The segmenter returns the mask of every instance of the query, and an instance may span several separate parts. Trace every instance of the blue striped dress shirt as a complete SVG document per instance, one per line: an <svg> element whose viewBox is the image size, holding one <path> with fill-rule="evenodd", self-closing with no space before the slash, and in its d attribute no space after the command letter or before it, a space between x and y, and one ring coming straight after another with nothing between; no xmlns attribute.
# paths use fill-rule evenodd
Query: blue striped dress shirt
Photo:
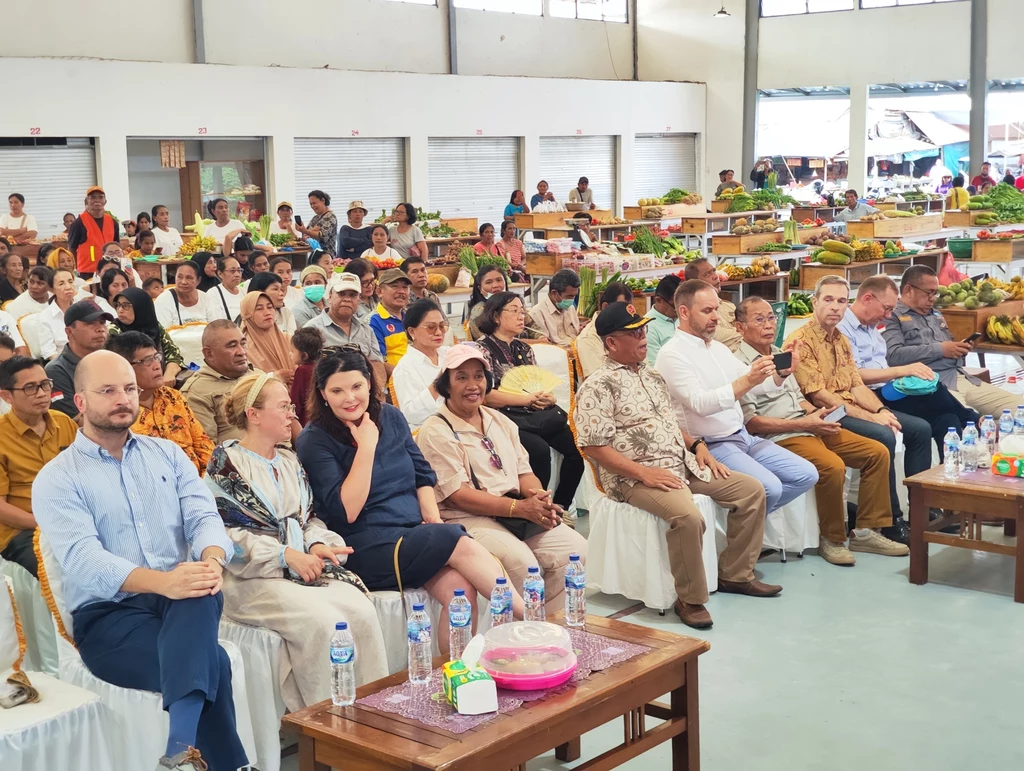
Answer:
<svg viewBox="0 0 1024 771"><path fill-rule="evenodd" d="M41 469L32 487L33 512L64 572L63 592L70 611L98 601L119 601L131 595L120 590L131 571L139 567L167 572L183 561L199 559L208 546L221 546L230 558L234 547L217 512L213 497L184 452L171 441L129 433L121 462L79 431L73 444Z"/></svg>

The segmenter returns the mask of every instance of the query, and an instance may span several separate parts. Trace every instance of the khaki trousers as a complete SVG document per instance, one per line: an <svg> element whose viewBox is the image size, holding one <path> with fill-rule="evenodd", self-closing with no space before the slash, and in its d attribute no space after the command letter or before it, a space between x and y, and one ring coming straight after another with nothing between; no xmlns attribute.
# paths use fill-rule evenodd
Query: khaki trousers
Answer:
<svg viewBox="0 0 1024 771"><path fill-rule="evenodd" d="M847 537L846 524L846 507L843 498L846 468L860 469L861 477L858 499L857 526L867 528L891 527L893 518L889 492L889 452L882 443L843 429L839 434L828 436L798 436L780 440L778 444L812 463L819 472L819 483L814 487L821 536L835 543L844 543Z"/></svg>
<svg viewBox="0 0 1024 771"><path fill-rule="evenodd" d="M964 404L982 415L992 414L997 421L1004 408L1015 411L1017 405L1022 402L1022 398L998 387L982 381L979 385L973 385L963 374L958 374L957 379L956 391L951 392Z"/></svg>
<svg viewBox="0 0 1024 771"><path fill-rule="evenodd" d="M728 510L727 527L727 546L719 556L719 575L724 581L747 582L754 579L753 569L760 553L764 531L766 496L764 486L756 478L733 471L728 478L706 482L691 476L686 487L676 490L664 491L637 483L623 492L625 502L642 509L667 522L670 528L666 534L670 566L679 600L688 604L705 604L709 596L706 574L703 566L702 545L705 528L704 518L693 499L694 494L706 495Z"/></svg>

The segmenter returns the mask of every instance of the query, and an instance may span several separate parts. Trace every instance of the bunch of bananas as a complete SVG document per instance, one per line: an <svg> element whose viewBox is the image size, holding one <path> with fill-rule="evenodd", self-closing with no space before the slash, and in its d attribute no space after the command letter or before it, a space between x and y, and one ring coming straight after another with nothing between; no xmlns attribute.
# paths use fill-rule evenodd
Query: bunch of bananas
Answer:
<svg viewBox="0 0 1024 771"><path fill-rule="evenodd" d="M985 331L988 338L991 342L1008 345L1024 345L1024 317L1001 315L991 315L987 321Z"/></svg>
<svg viewBox="0 0 1024 771"><path fill-rule="evenodd" d="M190 256L202 251L217 251L221 245L217 240L211 237L196 237L185 243L179 250L178 254Z"/></svg>
<svg viewBox="0 0 1024 771"><path fill-rule="evenodd" d="M725 272L729 280L736 280L749 277L745 269L731 263L727 263L718 267L719 270Z"/></svg>
<svg viewBox="0 0 1024 771"><path fill-rule="evenodd" d="M996 289L1000 289L1008 293L1011 300L1020 299L1024 299L1024 283L1020 276L1013 276L1009 282L1004 282L996 278L991 278L987 279Z"/></svg>
<svg viewBox="0 0 1024 771"><path fill-rule="evenodd" d="M850 245L855 251L854 261L869 261L878 260L883 258L883 246L877 241L861 241L853 240Z"/></svg>

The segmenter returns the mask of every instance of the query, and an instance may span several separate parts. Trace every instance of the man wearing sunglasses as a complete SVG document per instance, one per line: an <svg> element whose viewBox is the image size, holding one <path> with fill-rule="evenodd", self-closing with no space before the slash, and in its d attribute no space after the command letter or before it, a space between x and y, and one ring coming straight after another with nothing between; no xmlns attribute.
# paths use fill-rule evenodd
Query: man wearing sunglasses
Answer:
<svg viewBox="0 0 1024 771"><path fill-rule="evenodd" d="M887 348L887 359L890 366L902 366L917 362L926 365L939 376L941 383L960 400L979 414L999 416L1004 409L1015 410L1020 397L967 374L964 368L966 355L973 349L974 343L954 340L942 313L933 307L939 285L938 277L931 268L923 265L913 265L903 275L900 285L900 297L892 316L886 321L883 335Z"/></svg>
<svg viewBox="0 0 1024 771"><path fill-rule="evenodd" d="M0 397L10 405L10 411L0 417L0 556L21 566L37 577L37 564L33 546L33 536L36 524L32 511L32 485L41 468L74 441L78 425L66 415L50 408L52 385L40 361L24 356L15 356L0 364Z"/></svg>

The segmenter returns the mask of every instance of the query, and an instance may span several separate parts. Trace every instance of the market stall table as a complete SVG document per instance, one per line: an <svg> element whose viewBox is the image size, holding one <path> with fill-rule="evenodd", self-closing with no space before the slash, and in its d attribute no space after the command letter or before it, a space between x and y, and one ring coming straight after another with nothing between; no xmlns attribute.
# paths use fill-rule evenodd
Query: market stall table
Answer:
<svg viewBox="0 0 1024 771"><path fill-rule="evenodd" d="M831 265L816 263L803 263L799 265L800 276L798 288L804 291L812 291L820 278L827 275L839 275L845 277L853 285L871 275L887 275L898 278L909 265L924 264L937 272L947 251L945 248L920 251L915 254L860 262L854 262L844 265ZM898 272L886 269L891 266L899 268Z"/></svg>
<svg viewBox="0 0 1024 771"><path fill-rule="evenodd" d="M766 218L789 214L788 210L757 210L753 211L730 213L708 213L684 217L680 219L681 231L675 235L684 237L687 248L689 248L689 237L698 237L701 241L701 248L704 254L708 255L708 237L717 234L728 235L734 226L737 219Z"/></svg>
<svg viewBox="0 0 1024 771"><path fill-rule="evenodd" d="M791 217L797 221L801 222L806 219L814 220L821 219L824 223L832 222L836 213L848 207L842 206L831 206L823 205L819 206L809 205L794 205L791 210Z"/></svg>
<svg viewBox="0 0 1024 771"><path fill-rule="evenodd" d="M988 470L961 473L959 479L949 480L944 477L944 467L939 465L904 480L909 490L911 538L910 549L910 582L919 586L928 582L929 543L1007 555L1015 558L1014 602L1024 603L1024 538L1018 536L1014 545L982 540L982 521L1003 517L1005 535L1015 535L1017 522L1024 517L1024 478L1008 477L993 474ZM947 524L943 519L929 524L929 511L932 507L958 511L960 518L960 533L955 535L936 532Z"/></svg>
<svg viewBox="0 0 1024 771"><path fill-rule="evenodd" d="M511 712L501 714L465 732L455 733L357 703L349 707L334 707L328 700L284 717L282 725L299 733L299 766L302 771L411 769L440 771L525 770L530 760L553 749L563 763L580 758L579 736L621 716L624 722L624 742L576 768L593 770L614 768L671 739L672 753L671 768L680 771L696 771L700 768L698 657L711 648L705 641L605 618L587 616L588 632L652 649L629 660L593 674L574 686L528 702ZM356 690L359 700L407 680L407 673L401 672ZM671 693L670 703L654 701L667 691ZM647 716L665 722L648 729ZM444 659L437 657L433 666L440 667Z"/></svg>

